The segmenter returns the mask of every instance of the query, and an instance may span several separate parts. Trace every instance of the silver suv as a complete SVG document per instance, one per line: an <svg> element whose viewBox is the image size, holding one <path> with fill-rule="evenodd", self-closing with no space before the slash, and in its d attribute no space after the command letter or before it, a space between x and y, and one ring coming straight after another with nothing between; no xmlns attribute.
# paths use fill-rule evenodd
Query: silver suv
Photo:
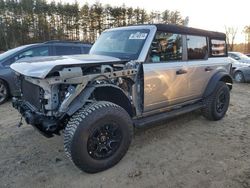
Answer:
<svg viewBox="0 0 250 188"><path fill-rule="evenodd" d="M50 137L64 129L64 142L65 152L77 167L86 172L93 173L107 169L119 162L125 154L131 142L134 127L143 127L181 114L200 109L205 117L210 120L219 120L224 117L229 105L230 96L229 92L232 88L232 79L230 75L231 62L227 57L226 35L222 33L214 32L179 26L158 24L160 25L143 25L117 28L104 31L91 49L89 55L46 57L11 65L12 69L16 72L20 86L20 96L13 97L13 105L22 115L27 123L33 125L45 136Z"/></svg>

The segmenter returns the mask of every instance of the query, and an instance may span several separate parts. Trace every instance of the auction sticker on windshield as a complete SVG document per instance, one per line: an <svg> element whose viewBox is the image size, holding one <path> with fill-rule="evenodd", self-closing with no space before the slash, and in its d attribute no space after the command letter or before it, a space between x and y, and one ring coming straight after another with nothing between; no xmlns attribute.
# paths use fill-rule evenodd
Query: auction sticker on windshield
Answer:
<svg viewBox="0 0 250 188"><path fill-rule="evenodd" d="M147 35L147 33L142 33L138 32L136 33L132 33L129 37L129 39L134 39L139 40L137 39L141 40L146 39Z"/></svg>

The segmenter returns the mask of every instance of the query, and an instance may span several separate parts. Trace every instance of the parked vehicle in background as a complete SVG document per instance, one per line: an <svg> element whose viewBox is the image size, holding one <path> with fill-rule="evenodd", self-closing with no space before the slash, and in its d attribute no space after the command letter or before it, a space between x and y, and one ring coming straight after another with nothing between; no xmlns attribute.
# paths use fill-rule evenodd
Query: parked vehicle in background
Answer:
<svg viewBox="0 0 250 188"><path fill-rule="evenodd" d="M242 63L234 59L229 57L231 59L232 63L232 76L236 82L240 83L249 82L250 80L250 64Z"/></svg>
<svg viewBox="0 0 250 188"><path fill-rule="evenodd" d="M10 95L12 96L17 92L17 88L15 82L14 76L14 72L10 69L10 65L15 62L21 59L29 57L46 56L57 56L64 55L83 54L87 54L92 46L89 44L85 44L80 42L68 41L60 41L54 40L56 41L50 41L42 43L31 44L18 47L7 51L1 54L0 55L0 104L1 104L7 100Z"/></svg>
<svg viewBox="0 0 250 188"><path fill-rule="evenodd" d="M244 54L249 57L250 57L250 54Z"/></svg>
<svg viewBox="0 0 250 188"><path fill-rule="evenodd" d="M17 72L17 76L22 89L20 95L13 98L13 105L22 115L28 124L35 126L45 136L50 137L64 129L64 146L66 154L79 169L92 173L101 171L113 166L119 162L128 150L133 134L133 127L142 127L171 118L178 115L200 109L207 119L215 121L222 119L225 115L229 106L230 92L232 85L232 79L230 75L231 67L231 62L227 56L226 35L222 33L208 31L167 24L157 24L155 25L144 25L115 28L103 32L91 49L89 55L41 58L11 65L11 68Z"/></svg>
<svg viewBox="0 0 250 188"><path fill-rule="evenodd" d="M228 56L242 63L250 64L250 57L249 57L246 55L242 53L238 52L228 52Z"/></svg>

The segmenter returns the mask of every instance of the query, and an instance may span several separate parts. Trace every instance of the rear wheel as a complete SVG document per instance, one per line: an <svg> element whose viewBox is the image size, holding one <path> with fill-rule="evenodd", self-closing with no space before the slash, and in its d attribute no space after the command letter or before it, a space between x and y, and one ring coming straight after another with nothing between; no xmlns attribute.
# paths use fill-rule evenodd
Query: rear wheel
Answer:
<svg viewBox="0 0 250 188"><path fill-rule="evenodd" d="M237 71L234 75L234 78L236 82L241 83L245 82L244 75L241 71Z"/></svg>
<svg viewBox="0 0 250 188"><path fill-rule="evenodd" d="M5 81L4 81L0 79L0 104L2 104L8 99L9 95L8 87Z"/></svg>
<svg viewBox="0 0 250 188"><path fill-rule="evenodd" d="M111 167L118 163L126 153L131 142L133 130L132 124L132 120L128 114L124 109L117 105L109 102L104 101L100 101L88 105L79 110L76 114L73 115L67 125L65 130L64 145L65 151L67 155L73 162L77 167L86 172L93 173L101 171Z"/></svg>
<svg viewBox="0 0 250 188"><path fill-rule="evenodd" d="M219 81L216 86L214 91L213 92L208 98L204 100L204 106L202 110L203 116L210 120L212 120L214 121L222 119L225 115L228 109L229 104L230 100L230 94L228 86L223 82Z"/></svg>

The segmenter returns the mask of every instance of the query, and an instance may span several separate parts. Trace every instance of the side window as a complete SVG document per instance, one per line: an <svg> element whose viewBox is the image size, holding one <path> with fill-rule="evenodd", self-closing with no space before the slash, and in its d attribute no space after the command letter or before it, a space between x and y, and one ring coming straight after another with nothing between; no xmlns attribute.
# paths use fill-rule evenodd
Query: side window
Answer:
<svg viewBox="0 0 250 188"><path fill-rule="evenodd" d="M46 46L42 47L38 47L30 49L21 53L17 56L16 60L26 57L30 57L43 56L49 56L49 48Z"/></svg>
<svg viewBox="0 0 250 188"><path fill-rule="evenodd" d="M3 66L9 67L10 65L20 59L27 57L45 56L49 56L49 48L44 46L45 47L36 47L25 51L11 58L10 58L3 63Z"/></svg>
<svg viewBox="0 0 250 188"><path fill-rule="evenodd" d="M240 60L240 57L239 57L234 54L228 54L228 56L236 60Z"/></svg>
<svg viewBox="0 0 250 188"><path fill-rule="evenodd" d="M54 55L70 55L77 54L81 54L81 49L80 47L68 46L55 46L55 52L56 54Z"/></svg>
<svg viewBox="0 0 250 188"><path fill-rule="evenodd" d="M8 67L13 63L16 61L17 61L17 57L14 57L10 58L6 60L2 63L3 66Z"/></svg>
<svg viewBox="0 0 250 188"><path fill-rule="evenodd" d="M90 47L83 47L83 49L84 53L88 54L90 50Z"/></svg>
<svg viewBox="0 0 250 188"><path fill-rule="evenodd" d="M221 56L225 56L226 54L226 41L224 40L219 40L211 39L211 56L216 57Z"/></svg>
<svg viewBox="0 0 250 188"><path fill-rule="evenodd" d="M171 61L182 60L182 36L179 34L170 33L162 32L157 32L155 37L151 45L151 46L149 54L149 61L152 62L167 62Z"/></svg>
<svg viewBox="0 0 250 188"><path fill-rule="evenodd" d="M207 59L208 55L208 50L206 37L196 36L192 36L188 35L187 38L187 47L188 59L191 60Z"/></svg>

